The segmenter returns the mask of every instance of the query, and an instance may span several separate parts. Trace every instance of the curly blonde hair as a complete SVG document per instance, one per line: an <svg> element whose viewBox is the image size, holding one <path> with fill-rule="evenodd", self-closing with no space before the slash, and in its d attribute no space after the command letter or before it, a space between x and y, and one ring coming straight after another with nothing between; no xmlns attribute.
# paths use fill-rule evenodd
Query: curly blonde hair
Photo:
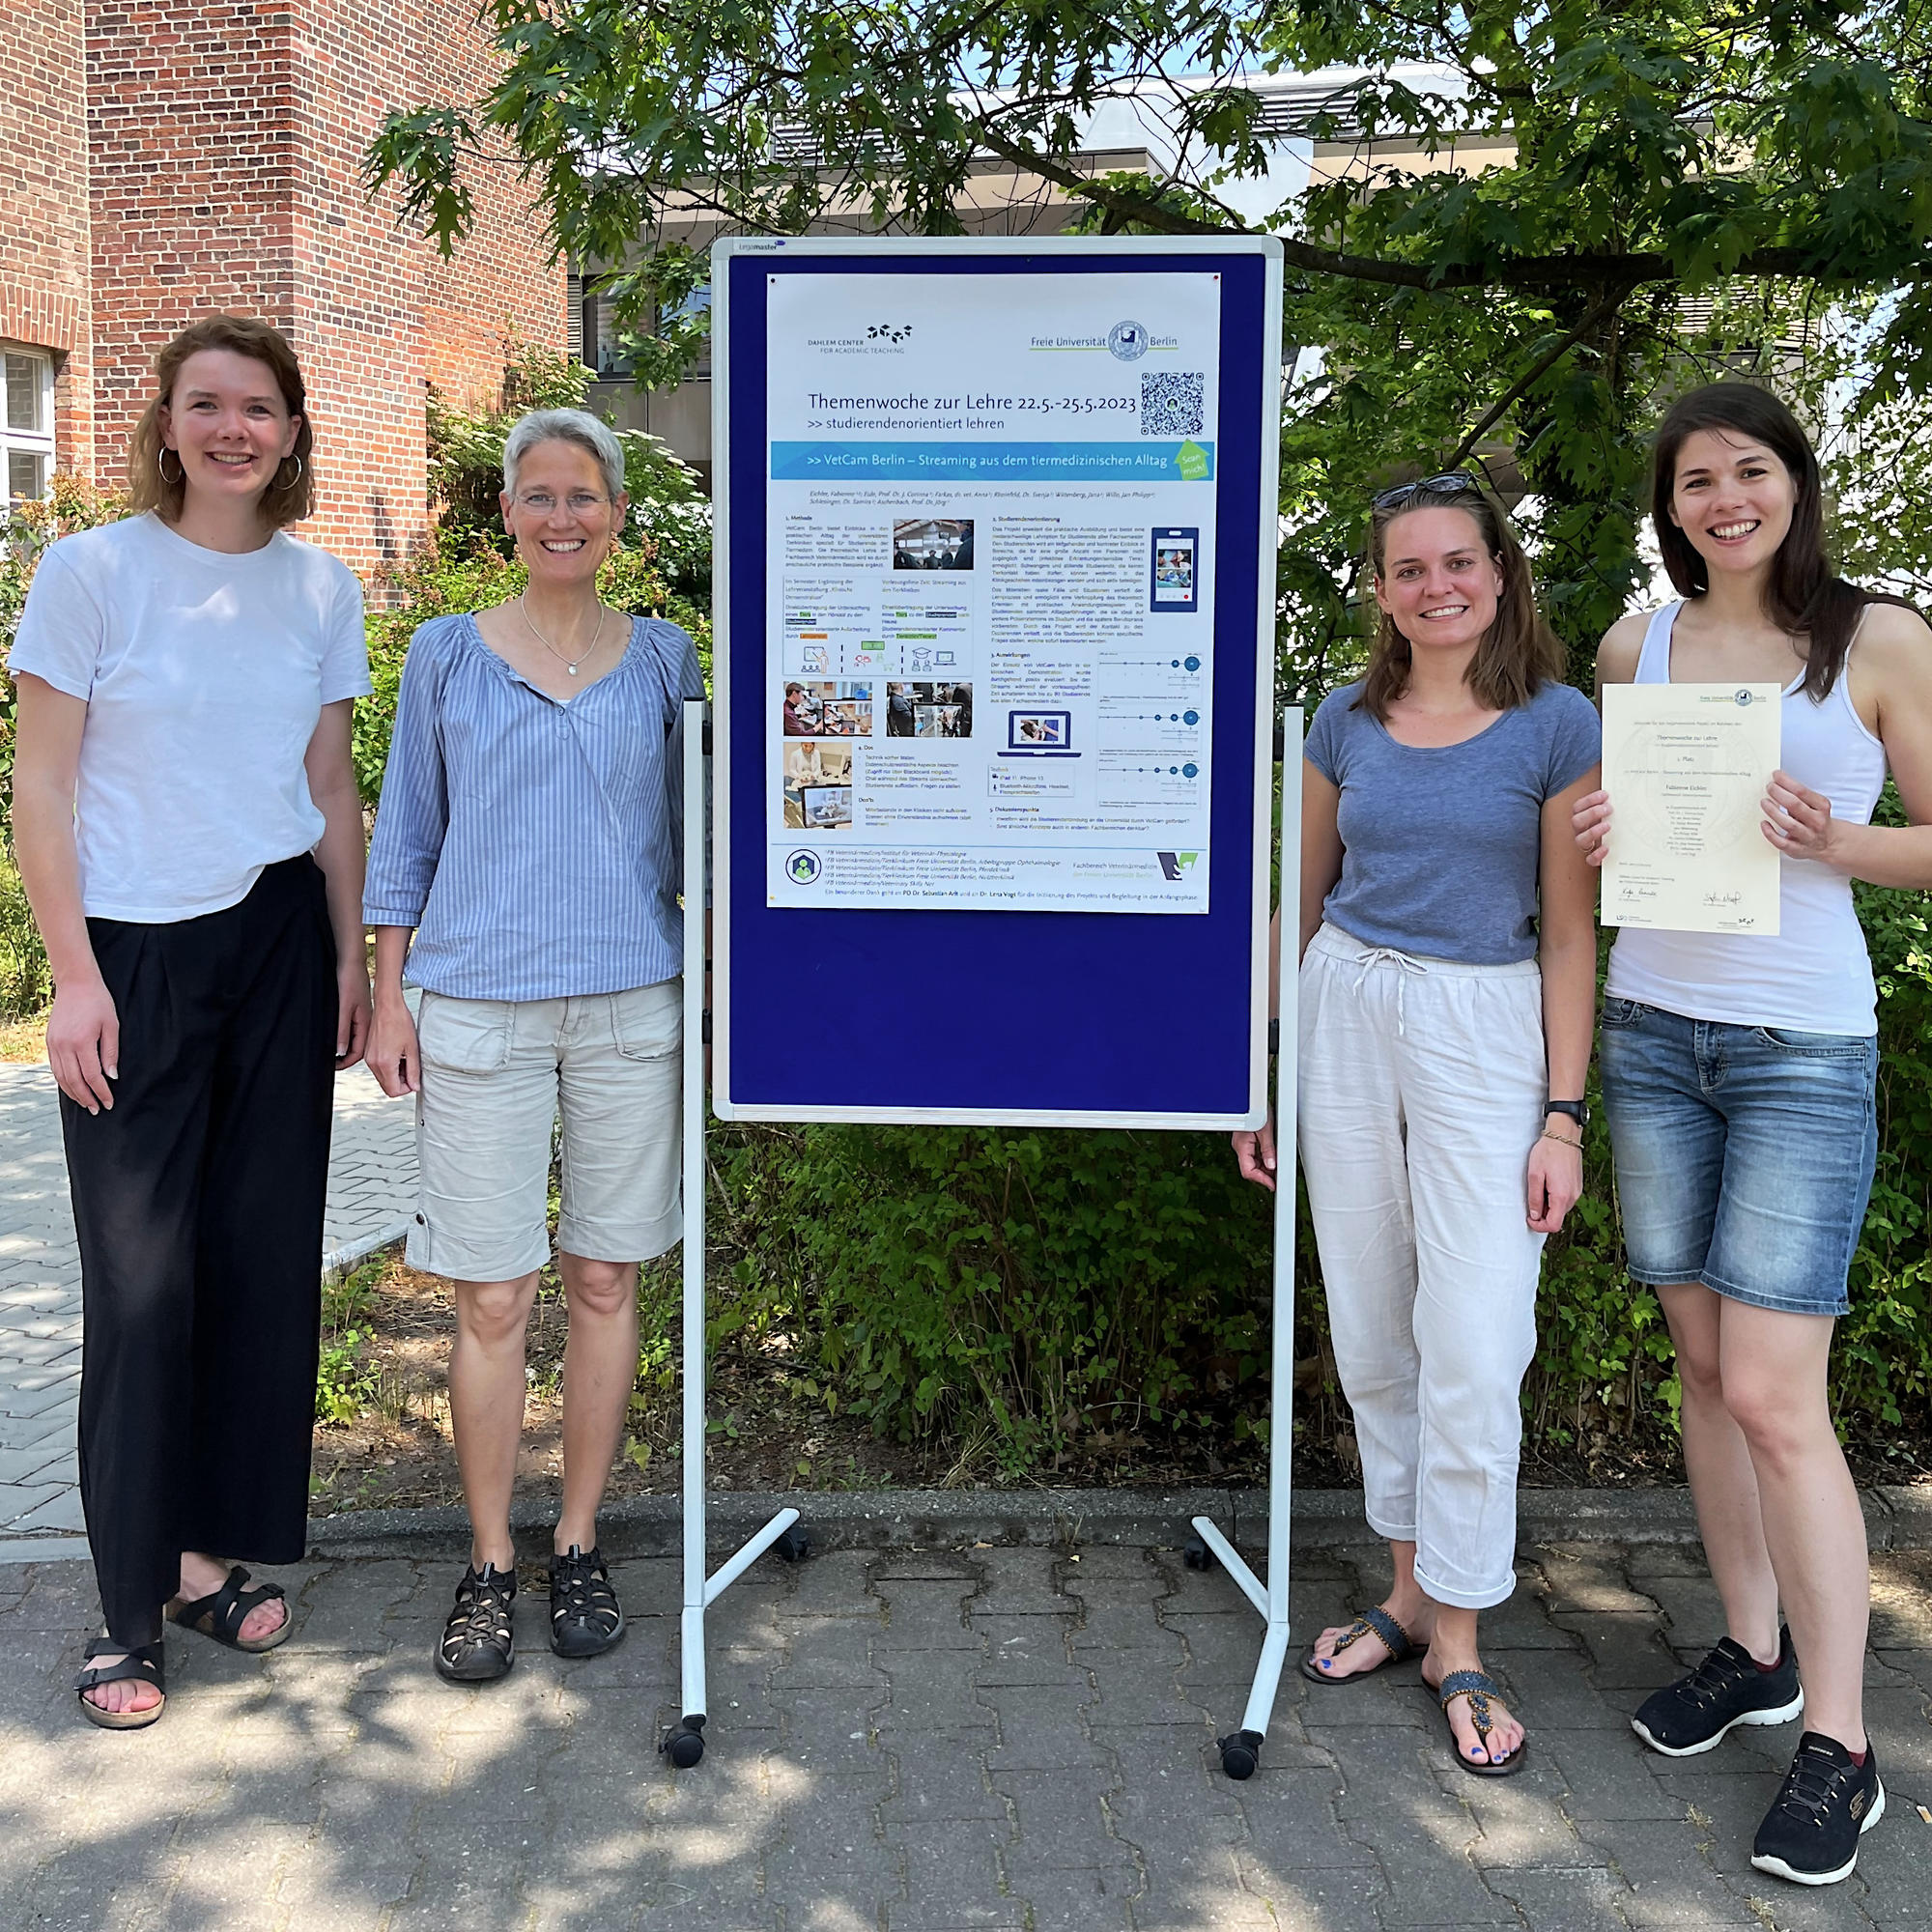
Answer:
<svg viewBox="0 0 1932 1932"><path fill-rule="evenodd" d="M161 422L183 365L194 355L206 350L231 351L268 366L291 416L300 419L295 446L257 503L260 515L270 527L279 527L307 519L314 507L315 482L310 456L313 439L307 412L305 386L298 359L287 338L270 324L246 317L214 313L195 323L176 335L157 355L156 365L157 386L133 433L128 459L129 499L134 513L153 510L171 526L179 521L185 501L185 475L179 463L172 478L164 471Z"/></svg>

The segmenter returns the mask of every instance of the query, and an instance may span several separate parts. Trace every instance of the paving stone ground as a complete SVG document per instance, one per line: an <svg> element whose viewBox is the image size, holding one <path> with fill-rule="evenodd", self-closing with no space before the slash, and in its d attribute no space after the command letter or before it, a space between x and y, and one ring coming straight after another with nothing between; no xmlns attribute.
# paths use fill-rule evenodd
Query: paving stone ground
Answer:
<svg viewBox="0 0 1932 1932"><path fill-rule="evenodd" d="M1489 1660L1528 1720L1531 1757L1517 1779L1482 1782L1458 1771L1413 1664L1350 1688L1311 1687L1290 1670L1259 1775L1243 1785L1221 1776L1211 1739L1239 1721L1260 1627L1226 1575L1188 1573L1176 1554L1124 1548L826 1553L791 1570L767 1557L712 1610L710 1747L698 1768L678 1773L653 1747L677 1709L677 1567L663 1559L616 1566L631 1630L609 1657L565 1664L544 1647L541 1586L526 1572L516 1671L485 1691L442 1686L427 1661L456 1573L445 1558L339 1560L286 1574L298 1627L286 1648L253 1660L170 1634L171 1709L152 1731L112 1736L83 1724L67 1685L97 1606L84 1565L0 1566L0 1925L135 1932L215 1928L576 1932L696 1927L706 1932L1377 1932L1401 1927L1634 1928L1923 1928L1932 1922L1932 1554L1879 1557L1867 1706L1890 1804L1847 1885L1810 1893L1751 1872L1747 1848L1799 1728L1737 1733L1709 1756L1675 1763L1642 1751L1626 1721L1634 1701L1718 1635L1714 1599L1696 1548L1598 1545L1524 1551L1519 1595L1490 1619ZM1299 1550L1293 1598L1301 1637L1382 1587L1354 1552Z"/></svg>
<svg viewBox="0 0 1932 1932"><path fill-rule="evenodd" d="M61 1141L57 1094L46 1066L0 1065L0 1548L15 1537L74 1533L81 1529L75 1439L81 1335L79 1270ZM335 1261L400 1234L412 1208L415 1183L412 1102L386 1100L364 1068L356 1067L338 1080L323 1261Z"/></svg>

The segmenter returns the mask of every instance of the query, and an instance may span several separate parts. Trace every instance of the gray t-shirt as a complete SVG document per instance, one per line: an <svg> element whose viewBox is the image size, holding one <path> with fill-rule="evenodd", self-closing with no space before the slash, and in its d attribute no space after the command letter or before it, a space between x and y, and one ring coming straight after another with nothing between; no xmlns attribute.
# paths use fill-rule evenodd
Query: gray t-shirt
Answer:
<svg viewBox="0 0 1932 1932"><path fill-rule="evenodd" d="M1334 692L1320 705L1306 739L1305 757L1341 791L1338 826L1345 849L1342 876L1324 903L1324 918L1361 942L1418 955L1476 964L1513 963L1535 956L1542 808L1601 759L1601 728L1595 708L1581 692L1562 682L1544 683L1528 702L1504 713L1474 737L1448 748L1417 748L1399 744L1369 710L1353 708L1360 683Z"/></svg>

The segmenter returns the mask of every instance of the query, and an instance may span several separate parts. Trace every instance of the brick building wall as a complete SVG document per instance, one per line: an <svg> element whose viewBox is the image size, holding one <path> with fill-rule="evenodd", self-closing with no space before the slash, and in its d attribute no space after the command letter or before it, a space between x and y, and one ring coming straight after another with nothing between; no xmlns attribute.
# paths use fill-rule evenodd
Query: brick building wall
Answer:
<svg viewBox="0 0 1932 1932"><path fill-rule="evenodd" d="M372 8L332 0L301 0L297 35L301 165L294 189L296 311L294 337L309 387L319 488L318 514L306 531L361 569L398 560L426 527L423 327L424 244L397 228L399 198L391 191L372 202L360 183L361 154L388 110L420 99L422 50L436 7L390 0Z"/></svg>
<svg viewBox="0 0 1932 1932"><path fill-rule="evenodd" d="M0 338L56 355L54 401L55 460L63 468L85 472L92 462L87 132L82 0L11 0L0 15L0 73L16 79L0 124L0 178L10 185L0 201Z"/></svg>
<svg viewBox="0 0 1932 1932"><path fill-rule="evenodd" d="M561 351L565 346L565 267L548 256L542 217L530 209L527 188L509 165L472 168L468 179L476 221L473 236L450 262L428 250L424 311L427 380L464 404L495 403L500 393L505 343L512 340ZM479 100L489 86L495 62L476 19L472 0L428 0L441 17L423 96L430 99Z"/></svg>
<svg viewBox="0 0 1932 1932"><path fill-rule="evenodd" d="M293 189L298 169L293 0L88 0L87 72L95 328L95 433L97 480L113 485L125 480L128 439L152 393L153 357L185 321L217 308L248 313L289 329L296 326Z"/></svg>
<svg viewBox="0 0 1932 1932"><path fill-rule="evenodd" d="M26 191L0 203L0 337L61 351L59 463L110 484L123 480L129 435L151 393L154 355L184 323L216 308L260 316L288 331L304 364L317 440L318 514L305 530L366 574L398 558L424 530L424 384L474 402L496 399L509 338L564 347L564 281L511 170L480 170L477 237L451 265L396 223L398 196L368 199L361 181L362 152L386 112L440 97L474 99L488 82L489 57L470 0L386 0L375 9L347 0L12 0L0 26L0 77L14 106L0 126L0 162Z"/></svg>

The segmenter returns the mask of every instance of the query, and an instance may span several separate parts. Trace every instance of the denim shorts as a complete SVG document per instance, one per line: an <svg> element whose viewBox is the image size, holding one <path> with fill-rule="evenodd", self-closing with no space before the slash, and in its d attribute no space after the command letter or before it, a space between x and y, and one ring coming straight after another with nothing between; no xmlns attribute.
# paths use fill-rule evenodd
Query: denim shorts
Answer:
<svg viewBox="0 0 1932 1932"><path fill-rule="evenodd" d="M1606 998L1603 1014L1602 1075L1631 1277L1651 1286L1698 1281L1727 1298L1781 1312L1832 1318L1848 1314L1847 1277L1864 1219L1876 1160L1877 1039L1691 1019L1626 999Z"/></svg>

